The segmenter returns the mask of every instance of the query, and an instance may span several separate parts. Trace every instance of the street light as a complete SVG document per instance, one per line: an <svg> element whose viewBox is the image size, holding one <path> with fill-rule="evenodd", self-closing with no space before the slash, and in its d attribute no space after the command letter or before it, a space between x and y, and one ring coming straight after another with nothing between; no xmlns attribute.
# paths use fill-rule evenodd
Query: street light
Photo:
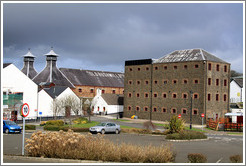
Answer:
<svg viewBox="0 0 246 166"><path fill-rule="evenodd" d="M191 100L190 113L190 129L192 129L192 102L193 92L191 91L190 90Z"/></svg>

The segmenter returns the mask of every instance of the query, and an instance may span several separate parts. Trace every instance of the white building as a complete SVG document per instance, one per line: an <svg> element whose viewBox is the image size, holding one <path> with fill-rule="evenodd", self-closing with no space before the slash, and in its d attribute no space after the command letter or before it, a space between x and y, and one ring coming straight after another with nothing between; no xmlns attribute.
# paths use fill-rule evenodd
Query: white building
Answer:
<svg viewBox="0 0 246 166"><path fill-rule="evenodd" d="M5 116L10 119L11 118L11 114L17 116L17 120L21 120L22 118L19 113L20 107L21 104L26 103L29 105L30 111L29 115L25 118L28 119L36 119L37 115L37 98L38 86L28 77L14 65L9 63L7 64L3 64L2 76L1 81L3 93L7 102L9 95L10 94L14 94L22 96L22 100L14 101L11 103L15 103L11 106L6 104L4 107L4 116Z"/></svg>
<svg viewBox="0 0 246 166"><path fill-rule="evenodd" d="M113 114L122 114L123 112L123 95L111 94L102 94L101 89L98 89L97 94L93 99L91 103L91 108L94 114L102 114L106 115Z"/></svg>
<svg viewBox="0 0 246 166"><path fill-rule="evenodd" d="M242 101L243 85L243 78L242 76L240 77L235 77L231 79L230 86L230 102L233 103L242 102L243 100Z"/></svg>
<svg viewBox="0 0 246 166"><path fill-rule="evenodd" d="M45 88L41 90L38 94L38 117L46 117L61 116L65 116L65 108L61 105L63 105L62 101L64 102L68 97L73 98L73 104L76 104L78 113L79 111L79 115L83 114L82 113L80 104L80 100L76 94L68 87L56 86L54 86L50 88ZM56 104L60 105L59 110L61 110L56 112L58 113L55 113ZM71 110L70 115L75 115L75 112L76 110Z"/></svg>

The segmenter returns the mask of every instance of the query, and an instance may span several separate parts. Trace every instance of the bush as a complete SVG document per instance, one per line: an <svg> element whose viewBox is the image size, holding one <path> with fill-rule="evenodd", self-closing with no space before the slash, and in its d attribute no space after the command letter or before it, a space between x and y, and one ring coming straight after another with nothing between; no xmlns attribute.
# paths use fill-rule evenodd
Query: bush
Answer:
<svg viewBox="0 0 246 166"><path fill-rule="evenodd" d="M48 121L42 121L40 124L40 126L42 126L46 125L46 122Z"/></svg>
<svg viewBox="0 0 246 166"><path fill-rule="evenodd" d="M174 162L175 158L175 154L171 150L171 146L163 146L157 147L149 145L150 146L143 146L145 147L128 144L115 144L108 140L104 138L104 136L100 134L93 136L90 134L85 135L83 134L75 133L70 130L67 132L62 131L56 132L50 132L42 133L41 131L33 133L30 138L31 139L26 139L26 143L25 149L28 156L38 157L61 158L71 159L104 161L117 162L140 163L145 163L149 162L158 163L167 163Z"/></svg>
<svg viewBox="0 0 246 166"><path fill-rule="evenodd" d="M44 130L53 131L61 131L59 130L68 131L70 129L74 131L75 132L89 132L89 128L76 128L63 126L49 125L45 125L44 128Z"/></svg>
<svg viewBox="0 0 246 166"><path fill-rule="evenodd" d="M81 118L78 118L72 121L74 124L84 124L88 123L88 119L83 117L79 117Z"/></svg>
<svg viewBox="0 0 246 166"><path fill-rule="evenodd" d="M126 129L128 128L124 128L120 130L122 131L121 132L125 133L129 133L144 134L152 134L159 135L163 135L163 132L162 132L158 130L154 130L154 131L147 129L140 129L134 128Z"/></svg>
<svg viewBox="0 0 246 166"><path fill-rule="evenodd" d="M25 130L36 130L36 125L31 125L27 124L26 126L25 124Z"/></svg>
<svg viewBox="0 0 246 166"><path fill-rule="evenodd" d="M206 156L202 155L204 154L196 153L190 153L192 154L188 154L188 159L190 163L203 163L207 162L207 160Z"/></svg>
<svg viewBox="0 0 246 166"><path fill-rule="evenodd" d="M170 133L177 133L183 130L184 130L184 121L181 117L179 120L178 116L173 116L170 121L169 123L169 127Z"/></svg>
<svg viewBox="0 0 246 166"><path fill-rule="evenodd" d="M230 156L230 161L233 163L242 163L242 159L240 155L232 155L234 156Z"/></svg>
<svg viewBox="0 0 246 166"><path fill-rule="evenodd" d="M63 126L51 125L45 125L43 129L45 130L52 131L57 131L62 130L66 127Z"/></svg>
<svg viewBox="0 0 246 166"><path fill-rule="evenodd" d="M170 125L169 127L169 124L165 124L163 125L164 129L169 129Z"/></svg>
<svg viewBox="0 0 246 166"><path fill-rule="evenodd" d="M49 121L48 121L44 124L49 125L63 126L64 125L64 121L62 120L51 120Z"/></svg>
<svg viewBox="0 0 246 166"><path fill-rule="evenodd" d="M198 139L206 139L207 137L204 133L196 131L188 130L185 130L181 131L178 133L167 134L166 139L182 140Z"/></svg>

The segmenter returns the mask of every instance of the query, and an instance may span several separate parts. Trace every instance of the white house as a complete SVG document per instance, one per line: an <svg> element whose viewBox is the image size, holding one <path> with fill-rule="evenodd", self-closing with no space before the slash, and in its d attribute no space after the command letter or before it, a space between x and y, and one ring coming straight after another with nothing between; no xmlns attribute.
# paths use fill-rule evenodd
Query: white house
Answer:
<svg viewBox="0 0 246 166"><path fill-rule="evenodd" d="M243 100L242 101L243 85L243 76L239 77L235 77L231 79L230 86L230 102L233 103L242 102Z"/></svg>
<svg viewBox="0 0 246 166"><path fill-rule="evenodd" d="M7 118L11 118L11 115L15 117L16 119L16 116L18 121L22 119L19 112L21 104L26 103L29 105L30 111L29 115L25 118L28 119L36 119L37 115L37 99L38 86L28 77L14 65L9 63L4 63L6 64L3 64L2 76L1 81L3 93L5 97L4 102L9 104L5 104L4 107L5 108L3 112L5 117ZM9 98L12 96L17 96L19 100L11 99Z"/></svg>
<svg viewBox="0 0 246 166"><path fill-rule="evenodd" d="M230 110L231 112L225 114L225 116L230 118L232 123L243 123L243 113L244 115L243 111L244 113L243 109L243 105L238 103L231 103L230 106Z"/></svg>
<svg viewBox="0 0 246 166"><path fill-rule="evenodd" d="M111 94L102 94L101 89L98 89L97 92L97 94L93 99L91 103L91 108L94 114L102 114L106 115L113 114L122 114L123 112L123 95Z"/></svg>
<svg viewBox="0 0 246 166"><path fill-rule="evenodd" d="M65 99L68 97L72 97L73 99L73 104L77 104L79 115L83 114L82 113L80 104L80 100L76 94L68 87L56 86L54 86L50 88L45 88L41 90L38 94L38 117L46 117L61 116L65 116L65 108L59 108L60 111L57 111L57 113L55 113L56 104L61 105L61 101L67 100ZM74 110L71 110L70 115L75 115Z"/></svg>

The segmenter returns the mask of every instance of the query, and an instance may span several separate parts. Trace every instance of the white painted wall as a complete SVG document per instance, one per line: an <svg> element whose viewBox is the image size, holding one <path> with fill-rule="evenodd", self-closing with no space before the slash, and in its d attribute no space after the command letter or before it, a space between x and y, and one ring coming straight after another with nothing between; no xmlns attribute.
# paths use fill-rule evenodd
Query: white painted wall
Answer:
<svg viewBox="0 0 246 166"><path fill-rule="evenodd" d="M38 94L38 112L42 112L42 115L38 115L38 117L52 117L53 115L52 105L53 99L47 92L44 91L46 90L41 90Z"/></svg>
<svg viewBox="0 0 246 166"><path fill-rule="evenodd" d="M4 68L3 67L2 74L1 82L3 89L3 91L9 90L12 92L23 92L23 103L28 103L30 110L30 112L27 118L25 119L36 119L37 115L37 105L37 100L38 86L28 77L15 66L16 65L11 64L10 65ZM17 119L20 120L23 118L18 114Z"/></svg>
<svg viewBox="0 0 246 166"><path fill-rule="evenodd" d="M242 102L242 89L233 79L230 84L230 99L231 103Z"/></svg>
<svg viewBox="0 0 246 166"><path fill-rule="evenodd" d="M234 113L243 113L243 109L231 109L231 112ZM237 116L232 116L232 123L237 123Z"/></svg>

